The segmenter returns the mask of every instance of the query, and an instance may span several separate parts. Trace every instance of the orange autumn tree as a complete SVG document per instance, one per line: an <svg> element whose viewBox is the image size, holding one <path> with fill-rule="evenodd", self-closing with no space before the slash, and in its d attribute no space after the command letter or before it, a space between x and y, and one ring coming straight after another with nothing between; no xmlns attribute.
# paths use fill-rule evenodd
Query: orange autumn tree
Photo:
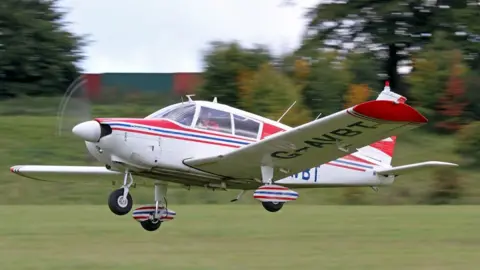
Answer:
<svg viewBox="0 0 480 270"><path fill-rule="evenodd" d="M449 79L448 80L445 93L438 99L437 114L440 121L435 126L442 131L451 132L458 131L462 126L461 122L462 122L461 118L464 112L464 108L468 105L465 95L465 85L463 75L465 69L461 63L462 55L459 51L455 51Z"/></svg>
<svg viewBox="0 0 480 270"><path fill-rule="evenodd" d="M296 81L301 82L302 82L307 79L307 78L310 73L310 64L304 59L296 59L294 63L294 77Z"/></svg>
<svg viewBox="0 0 480 270"><path fill-rule="evenodd" d="M237 77L237 82L239 94L239 104L240 108L245 109L247 109L252 102L252 87L253 77L255 74L255 72L250 70L245 69L241 69Z"/></svg>
<svg viewBox="0 0 480 270"><path fill-rule="evenodd" d="M367 101L369 98L370 93L370 89L367 85L363 84L351 84L350 83L349 88L344 97L344 107L347 108L351 107L360 103Z"/></svg>

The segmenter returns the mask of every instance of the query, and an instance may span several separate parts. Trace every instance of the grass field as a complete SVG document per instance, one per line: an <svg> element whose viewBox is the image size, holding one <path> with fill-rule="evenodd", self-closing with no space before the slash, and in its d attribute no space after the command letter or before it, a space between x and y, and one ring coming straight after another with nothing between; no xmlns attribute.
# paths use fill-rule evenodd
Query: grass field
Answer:
<svg viewBox="0 0 480 270"><path fill-rule="evenodd" d="M177 214L177 219L166 223L156 232L146 232L130 216L118 217L110 213L107 206L0 206L0 255L1 269L10 270L31 269L40 270L97 269L110 270L134 269L138 270L157 269L213 270L218 269L378 269L413 269L418 270L477 269L480 264L480 236L478 232L480 206L302 206L291 204L277 213L268 213L259 205L211 206L170 206Z"/></svg>

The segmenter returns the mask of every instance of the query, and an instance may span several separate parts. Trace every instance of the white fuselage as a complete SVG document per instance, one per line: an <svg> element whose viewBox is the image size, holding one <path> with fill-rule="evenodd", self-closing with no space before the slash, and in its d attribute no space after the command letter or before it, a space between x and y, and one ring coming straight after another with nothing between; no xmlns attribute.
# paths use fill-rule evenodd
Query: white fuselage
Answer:
<svg viewBox="0 0 480 270"><path fill-rule="evenodd" d="M139 174L152 178L194 186L216 185L222 182L226 182L226 187L236 189L245 189L254 188L262 184L253 180L249 181L242 180L229 180L227 176L219 176L197 170L182 163L186 159L225 154L240 147L256 141L232 136L228 138L214 135L210 132L206 133L193 127L179 129L164 127L158 127L141 124L134 124L117 120L104 122L112 127L112 134L103 138L97 143L86 142L89 152L101 162L121 171L126 166L130 167L132 171L144 172ZM355 154L312 168L277 181L275 183L293 187L364 186L390 185L394 179L375 175L373 169L379 166L367 158Z"/></svg>

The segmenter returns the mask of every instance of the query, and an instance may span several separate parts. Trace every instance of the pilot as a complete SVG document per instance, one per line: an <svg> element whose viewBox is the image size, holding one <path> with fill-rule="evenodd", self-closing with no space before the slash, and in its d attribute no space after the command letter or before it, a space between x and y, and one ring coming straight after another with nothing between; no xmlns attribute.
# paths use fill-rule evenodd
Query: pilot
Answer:
<svg viewBox="0 0 480 270"><path fill-rule="evenodd" d="M207 117L203 118L201 121L202 127L207 129L212 130L219 131L220 129L220 128L217 122L214 120L213 119L211 112L208 112Z"/></svg>
<svg viewBox="0 0 480 270"><path fill-rule="evenodd" d="M211 119L202 119L201 123L204 128L212 130L219 131L219 126L217 122Z"/></svg>

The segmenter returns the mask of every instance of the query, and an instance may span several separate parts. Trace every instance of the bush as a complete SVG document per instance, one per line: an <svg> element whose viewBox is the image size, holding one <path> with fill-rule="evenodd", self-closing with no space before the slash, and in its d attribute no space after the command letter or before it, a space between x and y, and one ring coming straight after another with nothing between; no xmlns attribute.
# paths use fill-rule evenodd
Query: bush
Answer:
<svg viewBox="0 0 480 270"><path fill-rule="evenodd" d="M449 204L453 201L460 198L462 194L462 189L461 180L458 171L454 168L442 168L434 171L434 181L430 192L427 197L427 202L431 204Z"/></svg>
<svg viewBox="0 0 480 270"><path fill-rule="evenodd" d="M347 187L349 188L344 188L343 193L343 198L342 202L343 204L354 205L361 204L359 205L366 204L365 199L365 192L364 188L356 187Z"/></svg>
<svg viewBox="0 0 480 270"><path fill-rule="evenodd" d="M480 121L475 121L464 127L458 134L458 138L456 148L456 152L461 155L465 166L477 167L480 163Z"/></svg>

